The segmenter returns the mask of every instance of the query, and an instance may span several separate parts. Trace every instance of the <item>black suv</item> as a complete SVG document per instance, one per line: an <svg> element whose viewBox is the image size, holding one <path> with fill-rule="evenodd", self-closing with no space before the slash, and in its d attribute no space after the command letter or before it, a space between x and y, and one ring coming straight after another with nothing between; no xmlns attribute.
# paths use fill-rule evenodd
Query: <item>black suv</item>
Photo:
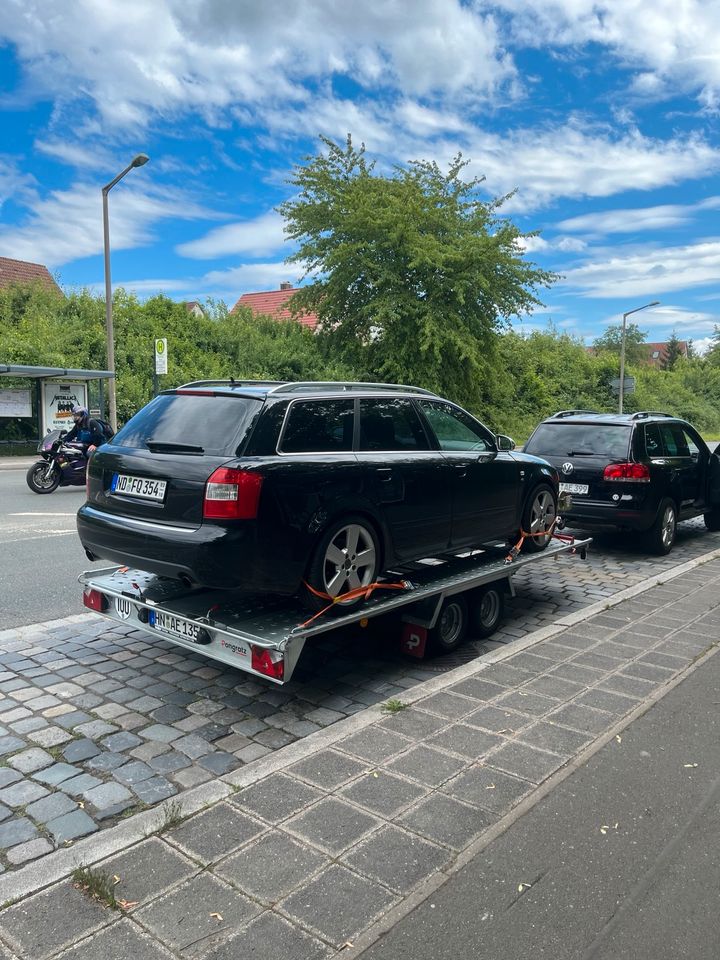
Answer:
<svg viewBox="0 0 720 960"><path fill-rule="evenodd" d="M558 474L547 462L514 451L511 439L497 436L461 408L427 391L412 387L355 383L283 383L248 381L198 381L158 395L92 456L88 466L88 497L78 514L78 532L90 559L103 558L197 585L290 595L308 583L321 593L336 596L373 582L383 571L409 561L451 553L515 537L521 528L538 535L527 546L539 550L547 545L557 508Z"/></svg>
<svg viewBox="0 0 720 960"><path fill-rule="evenodd" d="M655 553L667 554L675 541L677 522L703 515L709 530L720 530L720 463L690 423L663 413L645 412L612 415L580 410L557 412L538 426L524 447L525 452L545 458L560 471L560 491L571 494L572 504L563 516L574 527L609 528L644 532L648 547Z"/></svg>

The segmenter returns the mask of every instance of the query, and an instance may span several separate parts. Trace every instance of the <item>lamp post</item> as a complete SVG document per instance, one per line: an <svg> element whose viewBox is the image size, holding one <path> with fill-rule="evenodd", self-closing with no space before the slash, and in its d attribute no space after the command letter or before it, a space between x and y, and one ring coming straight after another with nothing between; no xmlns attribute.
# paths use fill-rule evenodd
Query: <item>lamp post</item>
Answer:
<svg viewBox="0 0 720 960"><path fill-rule="evenodd" d="M659 305L659 301L654 301L626 312L622 316L621 350L620 355L620 372L619 395L619 413L623 413L624 388L625 374L625 356L626 334L626 326L627 316L654 306Z"/></svg>
<svg viewBox="0 0 720 960"><path fill-rule="evenodd" d="M132 168L141 166L148 162L149 158L146 154L137 154L128 166L110 182L102 188L103 210L104 256L107 357L107 369L114 374L115 370L113 317L112 314L112 295L110 265L109 223L108 214L108 193ZM113 430L117 431L116 381L114 376L109 379L108 385L109 403L109 419Z"/></svg>

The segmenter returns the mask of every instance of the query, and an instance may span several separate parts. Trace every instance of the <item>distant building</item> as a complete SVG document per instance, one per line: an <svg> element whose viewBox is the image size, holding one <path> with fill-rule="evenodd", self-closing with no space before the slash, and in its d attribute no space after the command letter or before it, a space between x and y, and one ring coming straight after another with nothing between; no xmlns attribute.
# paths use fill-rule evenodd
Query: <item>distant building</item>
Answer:
<svg viewBox="0 0 720 960"><path fill-rule="evenodd" d="M278 290L243 294L232 308L231 313L242 307L247 307L256 315L268 316L279 321L295 320L313 331L317 328L319 321L315 313L308 312L297 318L293 317L286 304L290 298L297 290L288 282L283 282Z"/></svg>
<svg viewBox="0 0 720 960"><path fill-rule="evenodd" d="M668 345L666 342L642 343L643 348L646 352L645 362L652 366L662 368L666 364L668 353ZM686 358L688 357L688 341L678 341L678 345L679 355Z"/></svg>
<svg viewBox="0 0 720 960"><path fill-rule="evenodd" d="M0 257L0 287L7 287L13 284L27 284L37 282L62 295L62 292L54 279L49 272L46 266L30 262L8 258Z"/></svg>
<svg viewBox="0 0 720 960"><path fill-rule="evenodd" d="M195 301L182 302L188 313L199 319L206 317L206 314L204 309L200 303Z"/></svg>

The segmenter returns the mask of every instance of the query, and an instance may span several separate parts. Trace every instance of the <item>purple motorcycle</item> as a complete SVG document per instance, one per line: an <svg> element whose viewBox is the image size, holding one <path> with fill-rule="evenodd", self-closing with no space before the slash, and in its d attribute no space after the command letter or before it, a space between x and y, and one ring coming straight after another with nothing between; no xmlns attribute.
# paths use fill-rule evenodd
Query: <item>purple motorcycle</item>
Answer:
<svg viewBox="0 0 720 960"><path fill-rule="evenodd" d="M87 459L83 452L82 444L64 443L63 438L68 431L62 430L55 430L48 433L40 442L38 450L42 457L29 468L26 475L27 484L32 491L38 494L48 494L53 492L60 486L84 486L86 481Z"/></svg>

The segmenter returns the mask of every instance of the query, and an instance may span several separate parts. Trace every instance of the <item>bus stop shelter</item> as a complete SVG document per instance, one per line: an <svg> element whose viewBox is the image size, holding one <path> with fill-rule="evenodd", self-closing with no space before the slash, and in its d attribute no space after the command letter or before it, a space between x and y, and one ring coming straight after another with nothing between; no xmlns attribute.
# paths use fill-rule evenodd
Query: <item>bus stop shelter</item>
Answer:
<svg viewBox="0 0 720 960"><path fill-rule="evenodd" d="M0 363L0 377L10 380L6 388L0 380L0 445L36 442L50 430L72 427L71 409L76 405L84 406L97 416L105 416L104 381L115 376L113 371L18 365Z"/></svg>

